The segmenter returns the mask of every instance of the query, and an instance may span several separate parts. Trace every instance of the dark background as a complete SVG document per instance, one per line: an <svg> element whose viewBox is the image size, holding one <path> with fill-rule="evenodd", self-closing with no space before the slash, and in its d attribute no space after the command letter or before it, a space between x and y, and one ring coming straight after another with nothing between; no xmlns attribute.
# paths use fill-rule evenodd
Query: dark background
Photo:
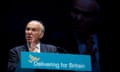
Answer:
<svg viewBox="0 0 120 72"><path fill-rule="evenodd" d="M45 36L43 40L44 42L49 43L49 33L56 32L54 33L59 32L63 30L67 30L63 27L62 29L62 24L63 16L67 14L68 8L67 9L67 4L69 4L68 0L42 0L38 1L34 0L32 1L28 0L24 1L18 0L13 0L11 1L7 1L3 3L3 7L2 19L3 20L2 27L2 32L1 36L2 42L1 40L2 44L1 49L2 49L0 54L1 58L0 65L0 72L4 72L7 71L7 61L8 53L9 49L14 47L15 46L20 45L25 43L24 34L24 28L27 22L28 21L32 19L37 19L43 21L44 25L45 23L46 31ZM112 49L112 34L113 30L112 23L113 25L112 17L113 17L111 9L110 10L112 1L109 1L107 4L107 6L105 6L106 4L107 3L102 0L98 0L101 6L102 17L102 21L100 27L100 49L100 58L101 64L100 62L101 67L101 71L103 71L107 72L112 70L112 66L113 62L110 59L113 57L111 53ZM58 36L58 34L54 34L57 36ZM112 14L107 14L110 13Z"/></svg>

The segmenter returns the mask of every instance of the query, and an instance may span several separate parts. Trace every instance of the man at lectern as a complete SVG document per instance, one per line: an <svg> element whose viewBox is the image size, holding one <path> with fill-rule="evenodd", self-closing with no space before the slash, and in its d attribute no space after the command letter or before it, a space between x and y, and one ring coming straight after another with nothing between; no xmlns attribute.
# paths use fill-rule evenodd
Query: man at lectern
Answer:
<svg viewBox="0 0 120 72"><path fill-rule="evenodd" d="M58 52L58 48L56 46L48 44L44 44L40 41L43 37L44 36L45 28L42 22L37 20L32 20L28 22L25 29L25 34L26 44L24 45L17 46L11 49L10 49L8 61L8 72L15 72L16 71L16 67L19 65L20 57L20 53L21 51L36 52L40 53L41 52L48 52L57 53ZM19 69L17 70L21 72Z"/></svg>

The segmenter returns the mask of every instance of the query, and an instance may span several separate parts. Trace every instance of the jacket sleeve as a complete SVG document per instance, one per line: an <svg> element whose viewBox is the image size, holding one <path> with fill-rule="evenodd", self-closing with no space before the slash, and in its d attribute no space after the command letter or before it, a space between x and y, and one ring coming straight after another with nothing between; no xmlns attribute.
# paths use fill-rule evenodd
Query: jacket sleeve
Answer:
<svg viewBox="0 0 120 72"><path fill-rule="evenodd" d="M9 55L8 60L8 72L15 72L16 67L18 63L18 54L16 48L11 49L9 52L9 53L8 57Z"/></svg>

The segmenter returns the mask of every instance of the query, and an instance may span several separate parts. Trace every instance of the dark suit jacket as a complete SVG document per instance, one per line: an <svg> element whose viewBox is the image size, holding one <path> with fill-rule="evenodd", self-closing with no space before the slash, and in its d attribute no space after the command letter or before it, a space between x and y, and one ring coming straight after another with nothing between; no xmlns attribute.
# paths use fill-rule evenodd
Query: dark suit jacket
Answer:
<svg viewBox="0 0 120 72"><path fill-rule="evenodd" d="M25 45L18 46L11 49L10 49L10 52L9 52L9 58L8 58L8 72L15 72L16 71L16 68L19 63L19 60L20 60L20 53L21 51L28 51L28 48L26 44ZM40 48L41 48L41 52L52 52L52 53L55 53L58 52L58 50L56 46L50 45L49 44L43 44L41 43L41 45L40 45L41 47ZM41 71L44 72L48 70L35 70L35 72L37 71L37 72L41 72ZM48 72L51 72L50 70ZM54 71L51 71L54 72ZM32 69L31 69L32 70ZM27 71L27 70L26 70ZM20 71L21 72L21 71ZM34 71L33 72L34 72ZM56 71L55 72L56 72ZM58 72L58 71L57 72Z"/></svg>

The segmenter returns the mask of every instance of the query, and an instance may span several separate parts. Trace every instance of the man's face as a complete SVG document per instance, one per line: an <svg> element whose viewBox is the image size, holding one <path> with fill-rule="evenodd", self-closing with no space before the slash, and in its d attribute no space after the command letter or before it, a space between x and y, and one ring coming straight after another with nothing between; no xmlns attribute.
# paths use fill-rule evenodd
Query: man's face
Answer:
<svg viewBox="0 0 120 72"><path fill-rule="evenodd" d="M40 37L43 33L41 30L40 24L37 22L29 22L26 27L25 32L25 36L26 40L28 43L32 41L37 42L39 41Z"/></svg>
<svg viewBox="0 0 120 72"><path fill-rule="evenodd" d="M84 32L88 31L89 27L94 23L95 19L96 4L97 3L92 0L74 0L73 8L72 9L70 13L70 14L72 18L72 27L74 27L74 30L78 32Z"/></svg>

